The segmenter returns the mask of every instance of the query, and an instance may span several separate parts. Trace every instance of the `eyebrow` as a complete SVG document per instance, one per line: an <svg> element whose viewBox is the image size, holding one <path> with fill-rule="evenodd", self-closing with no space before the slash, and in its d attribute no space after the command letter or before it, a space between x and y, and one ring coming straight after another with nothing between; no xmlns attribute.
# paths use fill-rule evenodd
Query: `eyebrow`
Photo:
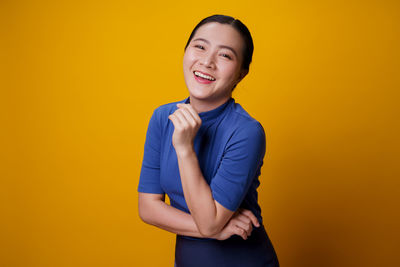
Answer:
<svg viewBox="0 0 400 267"><path fill-rule="evenodd" d="M222 48L224 48L232 51L237 58L237 54L236 52L232 47L224 45L220 45L217 47ZM197 38L192 41L202 41L208 44L209 44L211 43L207 40L203 38Z"/></svg>

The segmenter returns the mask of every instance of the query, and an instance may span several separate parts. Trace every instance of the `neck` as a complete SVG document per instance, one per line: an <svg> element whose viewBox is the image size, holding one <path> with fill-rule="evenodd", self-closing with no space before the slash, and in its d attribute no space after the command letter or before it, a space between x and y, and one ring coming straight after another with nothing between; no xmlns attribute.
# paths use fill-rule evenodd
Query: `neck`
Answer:
<svg viewBox="0 0 400 267"><path fill-rule="evenodd" d="M190 96L190 103L191 105L196 111L198 113L206 112L214 109L220 106L228 101L231 97L231 95L228 96L222 99L219 99L214 101L197 99Z"/></svg>

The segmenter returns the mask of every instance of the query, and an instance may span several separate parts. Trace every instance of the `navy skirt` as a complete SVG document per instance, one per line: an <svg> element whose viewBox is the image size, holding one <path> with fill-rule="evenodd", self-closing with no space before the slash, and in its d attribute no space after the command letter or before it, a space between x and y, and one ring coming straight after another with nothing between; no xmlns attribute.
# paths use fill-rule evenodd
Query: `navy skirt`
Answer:
<svg viewBox="0 0 400 267"><path fill-rule="evenodd" d="M175 266L178 267L235 267L279 267L277 256L270 240L262 224L259 228L254 227L252 232L248 239L244 240L239 236L233 236L226 240L221 241L212 239L208 239L194 238L177 235L175 251Z"/></svg>

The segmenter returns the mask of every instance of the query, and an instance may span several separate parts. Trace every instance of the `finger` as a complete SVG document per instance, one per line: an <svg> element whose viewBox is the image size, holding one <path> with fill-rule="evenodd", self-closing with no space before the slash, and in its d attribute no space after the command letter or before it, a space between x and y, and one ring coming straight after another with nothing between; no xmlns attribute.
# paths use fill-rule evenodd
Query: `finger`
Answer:
<svg viewBox="0 0 400 267"><path fill-rule="evenodd" d="M243 222L248 224L252 224L252 221L247 215L240 213L235 217L239 220Z"/></svg>
<svg viewBox="0 0 400 267"><path fill-rule="evenodd" d="M253 229L251 222L247 223L239 220L238 219L235 223L236 226L246 231L247 236L250 236Z"/></svg>
<svg viewBox="0 0 400 267"><path fill-rule="evenodd" d="M240 236L245 240L247 239L247 237L246 230L245 232L242 228L236 227L235 231L235 235L236 234Z"/></svg>
<svg viewBox="0 0 400 267"><path fill-rule="evenodd" d="M192 116L196 121L196 122L201 123L201 119L196 111L193 107L192 105L188 104L179 104L179 107L182 107L188 110Z"/></svg>
<svg viewBox="0 0 400 267"><path fill-rule="evenodd" d="M181 114L184 114L193 127L196 127L201 125L201 120L199 116L198 116L196 112L191 111L188 104L179 104L177 105L179 109L177 109L183 113Z"/></svg>
<svg viewBox="0 0 400 267"><path fill-rule="evenodd" d="M249 210L245 209L241 209L240 212L242 214L248 217L252 222L254 226L259 227L260 225L256 216Z"/></svg>
<svg viewBox="0 0 400 267"><path fill-rule="evenodd" d="M187 127L189 124L187 120L181 112L177 110L177 111L174 112L174 116L176 116L180 123L180 126L182 126L182 128L187 128Z"/></svg>
<svg viewBox="0 0 400 267"><path fill-rule="evenodd" d="M248 235L251 235L252 229L253 231L253 226L252 222L247 216L243 215L239 216L238 215L236 222L237 223L239 224L240 222L240 227L246 230Z"/></svg>
<svg viewBox="0 0 400 267"><path fill-rule="evenodd" d="M259 227L260 225L256 216L249 210L245 209L241 209L240 212L242 214L246 215L252 222L254 226Z"/></svg>
<svg viewBox="0 0 400 267"><path fill-rule="evenodd" d="M193 116L188 109L184 108L180 108L180 109L176 111L178 112L183 115L183 116L189 124L193 126L194 127L198 125L196 124L198 124L196 120Z"/></svg>
<svg viewBox="0 0 400 267"><path fill-rule="evenodd" d="M177 116L173 114L172 114L167 117L171 120L175 128L181 127L180 126L180 121L178 117L177 119Z"/></svg>

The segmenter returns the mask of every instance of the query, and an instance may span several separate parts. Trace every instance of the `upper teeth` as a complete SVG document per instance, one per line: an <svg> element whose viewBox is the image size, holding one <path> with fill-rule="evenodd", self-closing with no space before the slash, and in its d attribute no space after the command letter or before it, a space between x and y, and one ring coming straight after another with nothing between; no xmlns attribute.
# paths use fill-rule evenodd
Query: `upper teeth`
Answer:
<svg viewBox="0 0 400 267"><path fill-rule="evenodd" d="M196 71L193 73L197 76L207 79L211 81L213 81L216 79L208 75L203 74L197 71Z"/></svg>

